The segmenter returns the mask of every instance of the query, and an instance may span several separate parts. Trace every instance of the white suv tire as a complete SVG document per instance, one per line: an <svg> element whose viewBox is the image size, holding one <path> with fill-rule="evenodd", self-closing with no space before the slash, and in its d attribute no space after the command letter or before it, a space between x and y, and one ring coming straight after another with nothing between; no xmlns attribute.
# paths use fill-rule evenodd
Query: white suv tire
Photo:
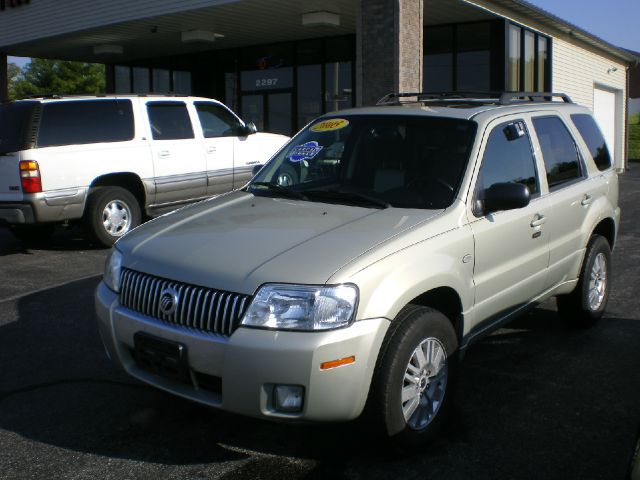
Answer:
<svg viewBox="0 0 640 480"><path fill-rule="evenodd" d="M121 187L107 186L93 188L89 196L85 212L85 225L90 234L102 245L108 247L121 237L141 223L141 209L137 199L131 192Z"/></svg>

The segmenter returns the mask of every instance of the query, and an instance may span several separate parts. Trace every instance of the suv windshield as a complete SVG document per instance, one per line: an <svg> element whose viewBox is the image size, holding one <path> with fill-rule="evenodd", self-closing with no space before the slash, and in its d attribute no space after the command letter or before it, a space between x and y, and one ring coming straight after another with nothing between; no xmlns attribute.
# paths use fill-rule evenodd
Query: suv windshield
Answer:
<svg viewBox="0 0 640 480"><path fill-rule="evenodd" d="M31 144L31 140L29 136L32 113L34 109L40 103L33 101L16 102L4 104L0 104L0 154L12 153L30 148Z"/></svg>
<svg viewBox="0 0 640 480"><path fill-rule="evenodd" d="M282 187L304 195L296 197L313 201L355 204L379 208L387 207L440 209L450 206L460 185L474 140L477 124L471 121L433 117L376 115L361 115L317 120L292 139L263 169L249 185L249 190L256 195L282 195Z"/></svg>

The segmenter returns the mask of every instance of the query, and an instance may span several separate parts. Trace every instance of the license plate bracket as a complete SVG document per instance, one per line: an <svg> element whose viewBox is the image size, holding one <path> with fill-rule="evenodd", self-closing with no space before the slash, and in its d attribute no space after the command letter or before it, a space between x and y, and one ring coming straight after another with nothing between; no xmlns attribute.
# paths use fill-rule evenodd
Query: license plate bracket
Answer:
<svg viewBox="0 0 640 480"><path fill-rule="evenodd" d="M136 332L134 335L134 347L133 351L135 360L138 367L155 374L166 378L184 383L191 383L188 360L187 350L186 346L181 343L168 340L154 336L144 332Z"/></svg>

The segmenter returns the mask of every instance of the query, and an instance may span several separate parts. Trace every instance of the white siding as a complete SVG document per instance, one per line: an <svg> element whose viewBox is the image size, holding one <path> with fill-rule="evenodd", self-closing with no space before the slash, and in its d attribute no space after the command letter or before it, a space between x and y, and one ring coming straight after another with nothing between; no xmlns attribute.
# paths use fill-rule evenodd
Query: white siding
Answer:
<svg viewBox="0 0 640 480"><path fill-rule="evenodd" d="M0 11L0 47L7 46L107 25L141 19L235 2L240 0L63 0L33 0L30 4Z"/></svg>

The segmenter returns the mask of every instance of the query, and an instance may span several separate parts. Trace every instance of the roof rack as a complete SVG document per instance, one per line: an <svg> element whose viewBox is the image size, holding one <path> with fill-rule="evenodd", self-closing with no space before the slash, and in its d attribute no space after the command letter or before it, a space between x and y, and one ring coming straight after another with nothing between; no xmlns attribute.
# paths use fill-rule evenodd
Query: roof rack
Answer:
<svg viewBox="0 0 640 480"><path fill-rule="evenodd" d="M27 95L19 98L19 100L40 99L57 99L80 98L92 97L99 98L122 97L188 97L189 95L180 93L170 92L150 92L148 93L88 93L68 94L48 93Z"/></svg>
<svg viewBox="0 0 640 480"><path fill-rule="evenodd" d="M526 102L552 102L554 98L561 98L564 103L574 103L569 96L563 93L541 92L500 92L462 91L458 92L448 91L443 92L412 92L390 93L382 97L376 104L377 106L386 105L399 105L405 103L424 102L440 102L444 101L451 102L462 101L467 102L471 101L481 103L495 103L499 105L509 105ZM416 100L408 100L414 98Z"/></svg>

